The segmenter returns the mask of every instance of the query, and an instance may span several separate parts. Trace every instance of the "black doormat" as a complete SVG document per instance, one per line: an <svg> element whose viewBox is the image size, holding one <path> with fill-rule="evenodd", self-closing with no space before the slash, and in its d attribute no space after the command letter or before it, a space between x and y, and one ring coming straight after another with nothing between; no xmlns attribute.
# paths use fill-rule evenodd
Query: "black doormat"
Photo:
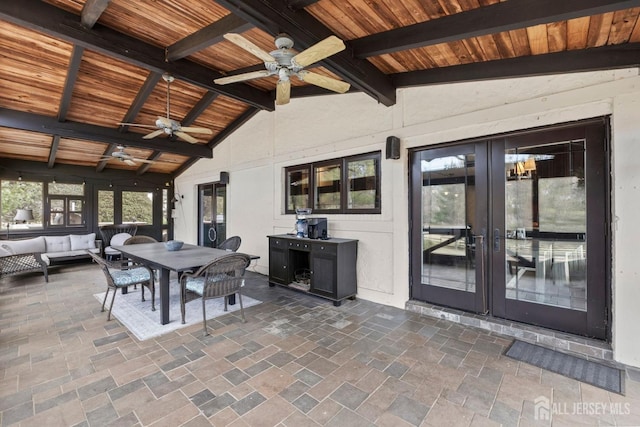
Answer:
<svg viewBox="0 0 640 427"><path fill-rule="evenodd" d="M514 340L513 344L506 351L505 355L519 361L522 361L533 365L595 386L616 393L623 394L624 376L624 371L599 363L563 353L536 345L517 340Z"/></svg>

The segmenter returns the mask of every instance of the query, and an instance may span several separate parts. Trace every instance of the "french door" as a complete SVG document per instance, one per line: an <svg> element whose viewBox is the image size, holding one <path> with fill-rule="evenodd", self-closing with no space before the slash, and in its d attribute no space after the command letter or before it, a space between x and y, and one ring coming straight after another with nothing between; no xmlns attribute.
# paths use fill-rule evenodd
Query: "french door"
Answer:
<svg viewBox="0 0 640 427"><path fill-rule="evenodd" d="M411 248L412 298L442 305L602 339L607 338L608 278L609 255L607 234L609 205L607 196L608 156L606 149L606 123L600 121L468 142L442 148L417 150L412 153Z"/></svg>
<svg viewBox="0 0 640 427"><path fill-rule="evenodd" d="M216 247L226 239L226 225L227 221L226 214L226 185L222 183L211 183L198 185L198 246Z"/></svg>

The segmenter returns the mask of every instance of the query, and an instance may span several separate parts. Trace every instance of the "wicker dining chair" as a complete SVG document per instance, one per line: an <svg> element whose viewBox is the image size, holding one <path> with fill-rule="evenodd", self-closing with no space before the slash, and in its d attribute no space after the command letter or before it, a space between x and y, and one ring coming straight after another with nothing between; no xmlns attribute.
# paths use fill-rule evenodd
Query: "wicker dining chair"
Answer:
<svg viewBox="0 0 640 427"><path fill-rule="evenodd" d="M124 241L124 245L140 244L151 243L158 243L158 241L154 238L149 236L141 235L136 235L131 237Z"/></svg>
<svg viewBox="0 0 640 427"><path fill-rule="evenodd" d="M226 250L230 251L235 252L239 249L241 242L241 238L238 236L233 236L228 238L222 242L216 247L219 249Z"/></svg>
<svg viewBox="0 0 640 427"><path fill-rule="evenodd" d="M147 287L151 293L151 300L152 311L155 311L155 295L154 274L152 270L146 266L138 264L133 264L123 269L117 269L109 268L110 266L103 258L88 251L87 252L100 267L105 275L107 282L107 289L103 302L101 311L104 312L105 305L110 290L113 290L107 318L109 322L117 288L118 289L137 284L141 284L142 301L145 301L144 292L144 288Z"/></svg>
<svg viewBox="0 0 640 427"><path fill-rule="evenodd" d="M242 303L241 288L244 284L244 280L243 275L246 268L250 263L250 256L240 253L231 253L216 259L201 267L195 272L186 272L180 277L181 293L181 307L182 323L185 324L185 308L187 291L197 294L202 298L203 324L204 334L208 335L205 303L207 299L220 298L224 298L225 308L227 312L227 297L237 293L242 321L246 322Z"/></svg>
<svg viewBox="0 0 640 427"><path fill-rule="evenodd" d="M111 246L113 237L118 235L118 238L122 237L127 238L126 234L129 234L128 238L136 235L137 231L137 224L110 224L99 227L100 233L102 237L105 257L109 260L115 260L121 258L121 252L114 250ZM120 241L116 245L122 244L125 240Z"/></svg>

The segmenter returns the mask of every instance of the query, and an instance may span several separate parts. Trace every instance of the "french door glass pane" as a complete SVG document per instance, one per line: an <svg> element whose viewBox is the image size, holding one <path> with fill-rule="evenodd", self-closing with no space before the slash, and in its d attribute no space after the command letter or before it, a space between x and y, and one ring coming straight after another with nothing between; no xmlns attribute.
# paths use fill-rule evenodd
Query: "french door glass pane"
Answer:
<svg viewBox="0 0 640 427"><path fill-rule="evenodd" d="M585 141L573 141L505 150L505 162L506 192L505 196L506 234L505 244L506 298L578 310L586 312L586 185L584 176L585 154Z"/></svg>
<svg viewBox="0 0 640 427"><path fill-rule="evenodd" d="M421 164L422 174L422 257L423 261L422 276L422 283L430 285L471 292L475 292L475 250L472 237L472 221L475 203L474 154L442 157L429 160L423 160Z"/></svg>

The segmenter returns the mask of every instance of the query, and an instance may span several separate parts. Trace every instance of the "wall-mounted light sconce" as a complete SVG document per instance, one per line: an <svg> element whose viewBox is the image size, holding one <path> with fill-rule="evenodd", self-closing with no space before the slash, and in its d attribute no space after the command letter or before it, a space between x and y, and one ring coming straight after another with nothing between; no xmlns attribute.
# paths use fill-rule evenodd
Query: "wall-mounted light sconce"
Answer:
<svg viewBox="0 0 640 427"><path fill-rule="evenodd" d="M19 174L18 179L18 181L22 181L22 179L23 179L21 174Z"/></svg>
<svg viewBox="0 0 640 427"><path fill-rule="evenodd" d="M54 175L52 182L54 184L56 184L56 179Z"/></svg>
<svg viewBox="0 0 640 427"><path fill-rule="evenodd" d="M114 187L113 186L112 182L110 182L109 185L110 188Z"/></svg>

